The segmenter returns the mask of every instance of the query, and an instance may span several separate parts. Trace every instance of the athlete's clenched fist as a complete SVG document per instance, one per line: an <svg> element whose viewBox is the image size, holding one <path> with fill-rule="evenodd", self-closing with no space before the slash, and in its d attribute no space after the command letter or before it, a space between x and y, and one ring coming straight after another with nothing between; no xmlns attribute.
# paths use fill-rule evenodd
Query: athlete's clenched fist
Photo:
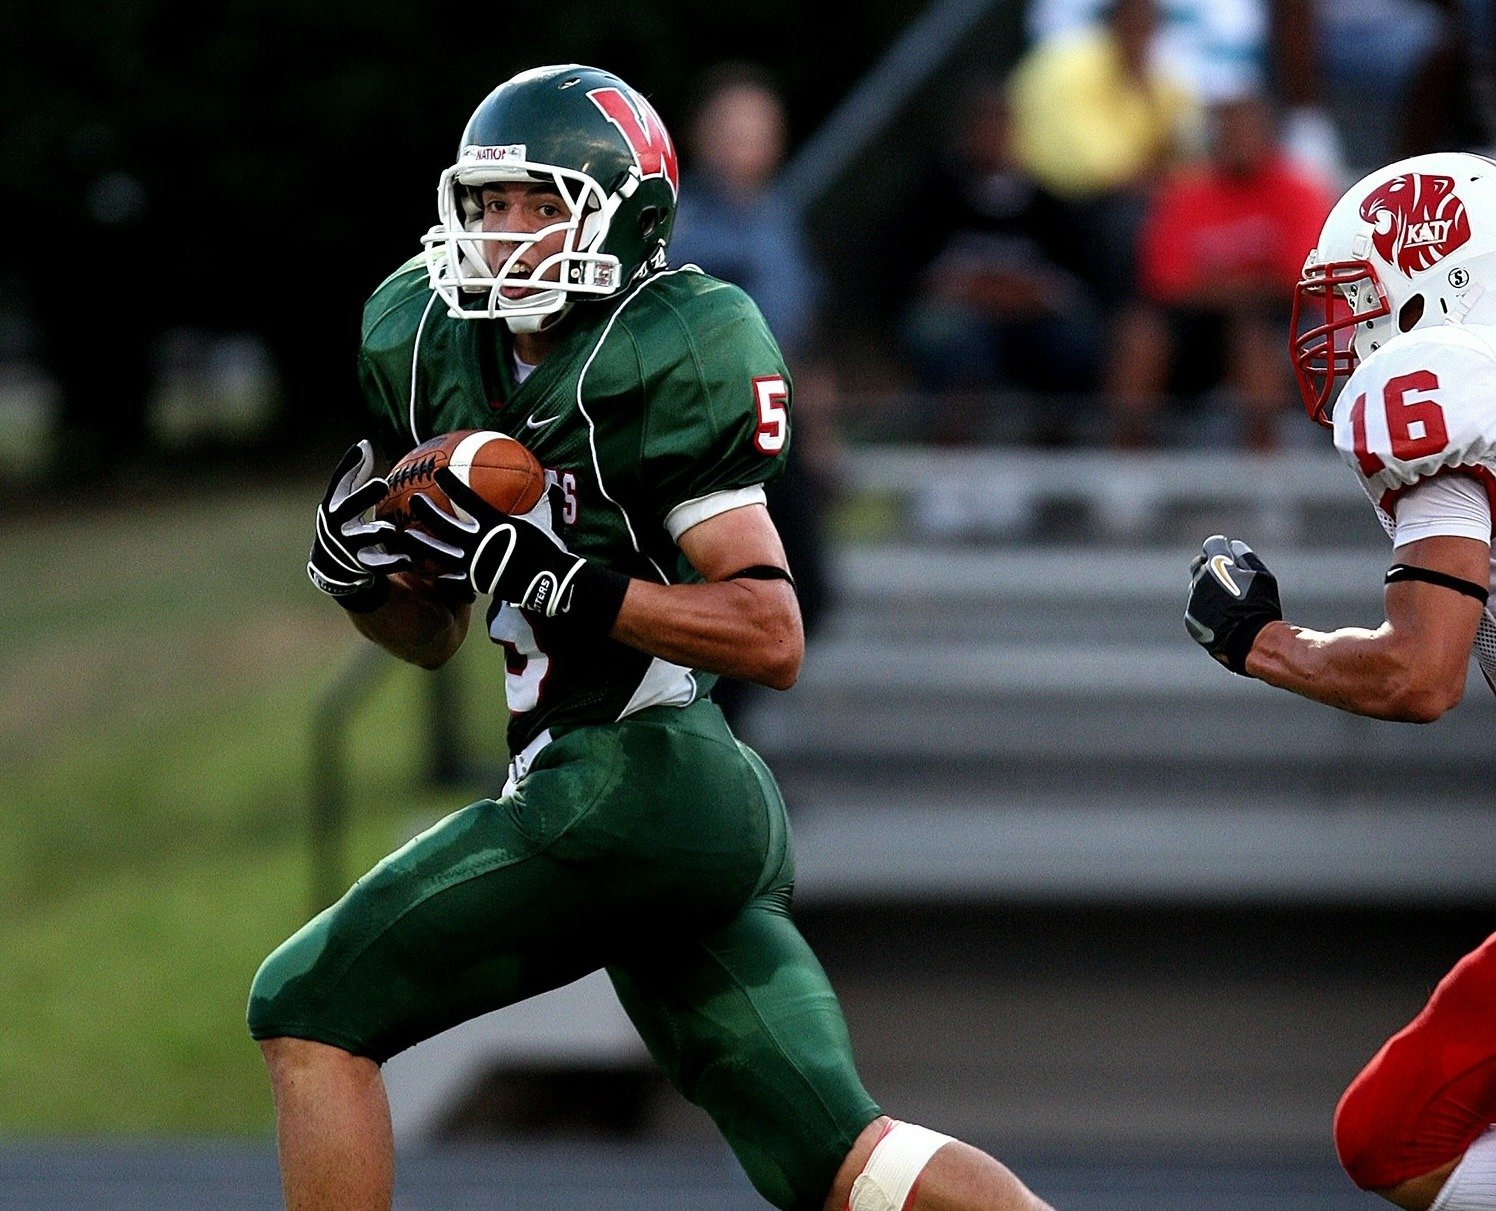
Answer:
<svg viewBox="0 0 1496 1211"><path fill-rule="evenodd" d="M1246 543L1215 534L1206 540L1199 555L1190 563L1192 576L1184 622L1192 637L1231 671L1246 676L1245 660L1261 630L1269 623L1283 618L1276 578Z"/></svg>

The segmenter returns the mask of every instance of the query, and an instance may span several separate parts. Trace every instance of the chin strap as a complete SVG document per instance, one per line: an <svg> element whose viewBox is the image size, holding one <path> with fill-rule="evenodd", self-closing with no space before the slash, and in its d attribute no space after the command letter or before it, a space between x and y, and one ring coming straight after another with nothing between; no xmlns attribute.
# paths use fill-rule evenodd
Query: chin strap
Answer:
<svg viewBox="0 0 1496 1211"><path fill-rule="evenodd" d="M572 301L566 301L557 310L538 315L527 315L511 317L500 315L512 334L533 334L546 329L566 315L574 304Z"/></svg>

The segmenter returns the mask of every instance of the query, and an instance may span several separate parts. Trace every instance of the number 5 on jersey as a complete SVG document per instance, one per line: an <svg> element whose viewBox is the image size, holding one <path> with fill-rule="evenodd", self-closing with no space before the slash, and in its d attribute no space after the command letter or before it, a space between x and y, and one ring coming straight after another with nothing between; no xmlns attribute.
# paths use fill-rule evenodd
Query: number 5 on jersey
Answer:
<svg viewBox="0 0 1496 1211"><path fill-rule="evenodd" d="M782 375L759 376L752 380L757 412L757 424L754 434L754 445L759 452L766 455L776 454L784 448L789 434L788 399L788 386Z"/></svg>

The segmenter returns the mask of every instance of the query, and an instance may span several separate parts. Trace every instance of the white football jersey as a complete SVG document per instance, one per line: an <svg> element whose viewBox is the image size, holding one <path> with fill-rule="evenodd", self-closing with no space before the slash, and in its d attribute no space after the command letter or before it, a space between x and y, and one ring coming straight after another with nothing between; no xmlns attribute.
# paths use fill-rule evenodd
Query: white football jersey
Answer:
<svg viewBox="0 0 1496 1211"><path fill-rule="evenodd" d="M1399 335L1363 361L1348 380L1334 408L1334 438L1337 449L1360 479L1389 535L1395 537L1397 501L1410 487L1443 471L1458 469L1484 486L1496 520L1496 326L1446 324ZM1496 690L1496 620L1488 606L1477 633L1477 656L1488 681ZM1446 533L1465 534L1469 531L1452 520ZM1496 590L1496 560L1493 556L1491 583ZM1436 526L1420 531L1425 535L1441 533Z"/></svg>

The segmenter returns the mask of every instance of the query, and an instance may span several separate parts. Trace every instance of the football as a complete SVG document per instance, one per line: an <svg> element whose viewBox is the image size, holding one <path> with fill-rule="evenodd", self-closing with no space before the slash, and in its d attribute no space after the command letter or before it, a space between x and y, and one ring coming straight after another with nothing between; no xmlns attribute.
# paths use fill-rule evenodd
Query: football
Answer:
<svg viewBox="0 0 1496 1211"><path fill-rule="evenodd" d="M437 470L445 466L492 506L506 513L526 513L540 501L546 487L545 472L536 458L519 441L496 431L460 430L430 439L410 451L393 466L386 477L390 489L375 510L375 516L404 528L412 525L410 502L415 494L424 493L437 505L450 511L451 503L433 478Z"/></svg>

